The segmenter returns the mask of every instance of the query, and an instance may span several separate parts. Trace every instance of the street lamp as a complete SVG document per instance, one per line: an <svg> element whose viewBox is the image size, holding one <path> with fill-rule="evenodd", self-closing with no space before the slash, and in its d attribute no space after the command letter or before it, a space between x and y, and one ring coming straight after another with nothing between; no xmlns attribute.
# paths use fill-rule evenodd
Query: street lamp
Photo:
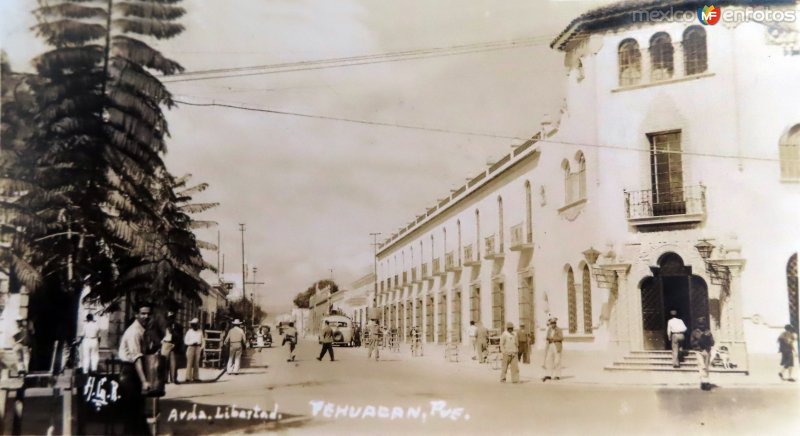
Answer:
<svg viewBox="0 0 800 436"><path fill-rule="evenodd" d="M718 262L710 260L710 258L715 246L707 240L703 239L694 246L696 248L704 262L706 269L706 271L711 279L712 283L722 285L725 292L729 294L730 276L730 271L729 267Z"/></svg>

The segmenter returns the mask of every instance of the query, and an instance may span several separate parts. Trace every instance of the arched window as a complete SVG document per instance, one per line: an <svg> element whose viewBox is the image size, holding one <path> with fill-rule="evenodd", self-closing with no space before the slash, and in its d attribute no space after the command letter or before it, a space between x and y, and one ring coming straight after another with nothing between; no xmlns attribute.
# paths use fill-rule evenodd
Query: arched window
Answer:
<svg viewBox="0 0 800 436"><path fill-rule="evenodd" d="M651 75L651 80L656 81L669 79L673 76L674 68L674 48L670 36L664 32L659 32L654 35L650 41Z"/></svg>
<svg viewBox="0 0 800 436"><path fill-rule="evenodd" d="M532 243L532 200L531 185L529 181L525 181L525 194L526 216L526 239L525 239L527 243Z"/></svg>
<svg viewBox="0 0 800 436"><path fill-rule="evenodd" d="M800 318L798 314L798 253L794 253L789 259L786 269L789 309L789 323L797 329L800 325Z"/></svg>
<svg viewBox="0 0 800 436"><path fill-rule="evenodd" d="M590 270L588 265L584 265L582 280L583 302L583 314L584 318L583 323L585 333L590 334L592 333L592 307L591 284L591 277Z"/></svg>
<svg viewBox="0 0 800 436"><path fill-rule="evenodd" d="M585 157L583 153L579 151L577 157L577 159L579 166L577 178L578 188L578 199L586 199L586 166Z"/></svg>
<svg viewBox="0 0 800 436"><path fill-rule="evenodd" d="M504 233L503 210L503 202L502 197L498 196L498 234L497 249L498 253L502 253L504 246Z"/></svg>
<svg viewBox="0 0 800 436"><path fill-rule="evenodd" d="M686 76L690 75L702 73L707 70L707 56L706 33L704 29L700 26L695 25L688 28L684 31L683 38L683 50L685 70Z"/></svg>
<svg viewBox="0 0 800 436"><path fill-rule="evenodd" d="M457 221L457 247L455 255L456 255L458 260L457 261L458 266L461 266L461 249L462 245L461 230L461 222L459 218Z"/></svg>
<svg viewBox="0 0 800 436"><path fill-rule="evenodd" d="M633 39L625 39L619 46L618 51L619 73L619 82L620 86L628 86L638 84L641 80L641 54L638 43Z"/></svg>
<svg viewBox="0 0 800 436"><path fill-rule="evenodd" d="M571 177L570 166L568 160L564 159L562 162L562 168L564 176L565 196L565 204L570 204L574 201L573 197L573 193L571 181Z"/></svg>
<svg viewBox="0 0 800 436"><path fill-rule="evenodd" d="M567 282L568 316L568 323L569 333L577 333L577 306L574 276L572 268L568 265L567 270Z"/></svg>
<svg viewBox="0 0 800 436"><path fill-rule="evenodd" d="M480 221L480 217L479 210L476 209L475 212L476 234L475 255L475 260L480 259L480 255L481 251L480 252L481 242Z"/></svg>
<svg viewBox="0 0 800 436"><path fill-rule="evenodd" d="M781 139L779 149L781 173L781 179L788 181L800 181L800 124L796 124L787 131Z"/></svg>

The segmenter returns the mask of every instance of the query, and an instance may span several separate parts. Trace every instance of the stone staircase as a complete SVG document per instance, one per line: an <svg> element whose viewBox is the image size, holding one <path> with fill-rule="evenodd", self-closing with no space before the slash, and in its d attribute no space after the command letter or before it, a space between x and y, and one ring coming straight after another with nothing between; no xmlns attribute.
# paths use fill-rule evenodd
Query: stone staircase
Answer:
<svg viewBox="0 0 800 436"><path fill-rule="evenodd" d="M608 371L653 371L679 373L695 373L699 371L699 362L697 356L693 351L686 354L679 368L673 368L671 351L665 350L650 350L648 351L631 351L620 360L615 361L610 365L603 368ZM747 374L748 372L745 368L739 367L726 369L721 366L716 366L712 363L710 371L716 373Z"/></svg>

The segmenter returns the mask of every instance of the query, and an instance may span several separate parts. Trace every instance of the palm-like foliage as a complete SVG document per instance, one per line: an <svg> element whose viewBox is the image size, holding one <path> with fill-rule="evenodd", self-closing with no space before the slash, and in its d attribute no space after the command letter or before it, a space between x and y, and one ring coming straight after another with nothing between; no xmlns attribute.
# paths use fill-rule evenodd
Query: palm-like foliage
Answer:
<svg viewBox="0 0 800 436"><path fill-rule="evenodd" d="M161 300L175 291L195 296L207 288L199 273L208 266L203 262L188 213L196 210L185 205L192 197L175 193L183 186L169 174L161 157L166 150L165 140L169 132L162 108L174 106L169 91L152 73L174 74L183 68L150 46L146 40L174 37L184 29L175 22L185 11L176 5L182 0L64 0L47 2L34 12L39 22L35 30L53 48L34 60L39 79L31 86L35 101L34 129L14 159L14 165L3 165L5 185L16 186L13 204L19 211L12 218L19 244L7 264L23 285L33 289L55 285L72 296L75 305L84 286L90 288L89 298L106 303L131 293Z"/></svg>

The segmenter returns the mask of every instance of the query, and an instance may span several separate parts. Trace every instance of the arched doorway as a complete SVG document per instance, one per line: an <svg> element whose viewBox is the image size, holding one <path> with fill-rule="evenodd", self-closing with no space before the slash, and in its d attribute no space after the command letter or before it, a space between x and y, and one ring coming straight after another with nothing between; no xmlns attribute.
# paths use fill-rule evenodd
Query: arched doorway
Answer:
<svg viewBox="0 0 800 436"><path fill-rule="evenodd" d="M649 350L661 350L670 348L666 333L666 326L670 310L676 310L679 318L683 320L689 330L693 330L696 319L702 315L708 319L709 313L709 306L707 285L701 277L692 274L692 266L685 266L681 257L674 253L666 253L659 258L657 267L650 267L653 275L646 277L640 282L643 322L644 349Z"/></svg>

